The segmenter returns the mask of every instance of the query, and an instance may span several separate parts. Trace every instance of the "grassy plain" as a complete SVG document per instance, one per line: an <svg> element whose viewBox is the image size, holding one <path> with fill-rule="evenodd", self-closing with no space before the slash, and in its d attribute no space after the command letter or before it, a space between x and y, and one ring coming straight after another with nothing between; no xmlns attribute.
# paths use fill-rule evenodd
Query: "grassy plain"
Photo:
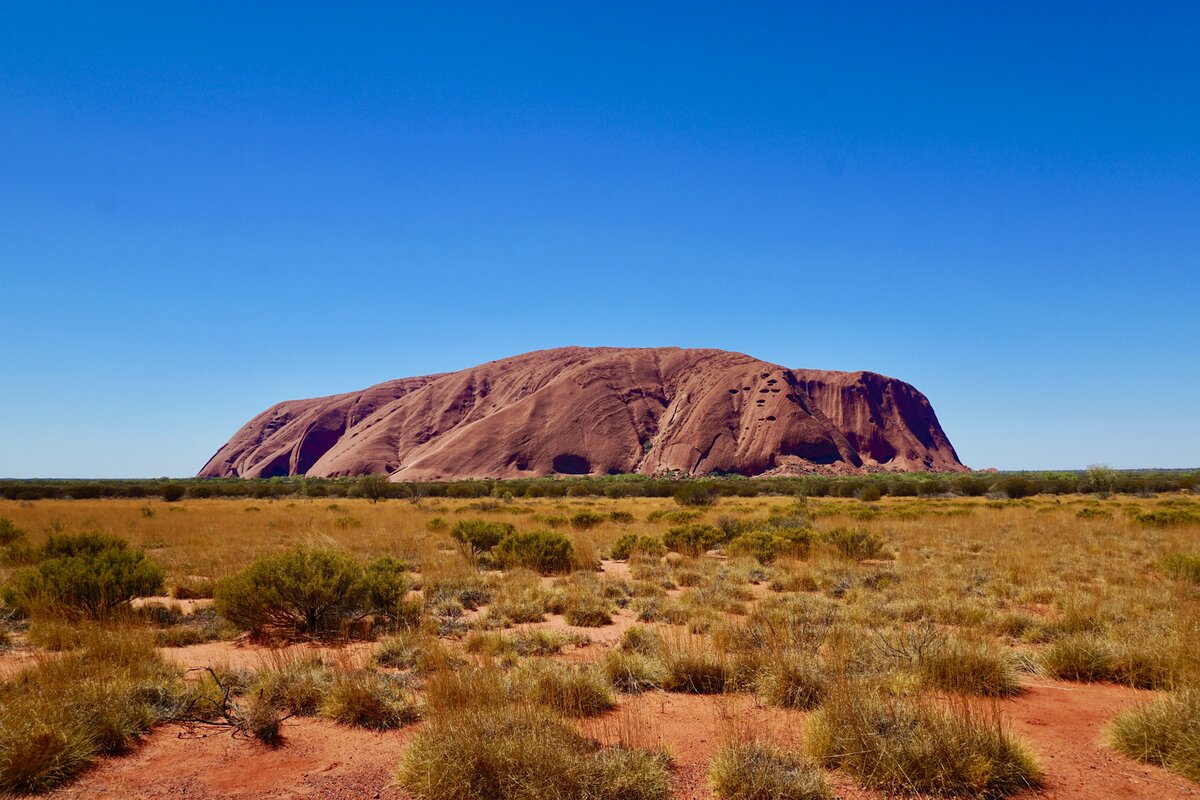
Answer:
<svg viewBox="0 0 1200 800"><path fill-rule="evenodd" d="M1036 496L1017 500L953 497L856 499L728 496L710 507L683 507L668 498L571 498L368 500L339 498L0 501L0 512L36 547L54 534L94 531L121 536L164 568L167 593L202 596L253 561L298 547L346 553L363 563L388 555L408 565L410 613L398 630L347 627L341 634L360 640L338 655L292 641L250 642L242 631L209 618L202 633L181 635L190 610L210 614L204 597L154 615L126 613L119 622L9 618L0 663L8 684L54 685L55 676L29 677L72 652L88 664L88 631L102 625L153 632L162 648L150 667L121 664L121 675L150 672L159 687L165 663L214 670L180 676L179 698L157 698L116 746L96 748L71 740L76 760L120 753L152 727L200 714L194 697L209 680L234 703L204 713L249 737L293 718L315 716L397 737L394 784L361 787L429 800L454 797L537 798L556 774L565 797L800 797L913 795L1000 796L1037 789L1062 798L1064 762L1043 759L1055 725L1033 745L1014 727L1012 710L1039 687L1104 684L1129 687L1133 710L1108 721L1109 745L1063 740L1064 753L1099 752L1119 765L1127 756L1170 769L1157 777L1185 790L1200 772L1200 732L1192 719L1200 678L1200 588L1187 566L1200 550L1199 501L1187 493L1151 497ZM493 569L450 537L456 522L481 519L564 534L573 546L569 574ZM689 749L668 724L649 743L627 716L656 696L716 709L709 737L721 751ZM18 771L20 700L11 692L0 694L0 783ZM779 726L747 724L746 702L792 721ZM664 542L703 541L703 556L654 551ZM607 558L620 541L651 542L627 560ZM473 742L470 757L456 757L455 742ZM40 789L79 770L27 785ZM2 570L6 581L22 566L12 562Z"/></svg>

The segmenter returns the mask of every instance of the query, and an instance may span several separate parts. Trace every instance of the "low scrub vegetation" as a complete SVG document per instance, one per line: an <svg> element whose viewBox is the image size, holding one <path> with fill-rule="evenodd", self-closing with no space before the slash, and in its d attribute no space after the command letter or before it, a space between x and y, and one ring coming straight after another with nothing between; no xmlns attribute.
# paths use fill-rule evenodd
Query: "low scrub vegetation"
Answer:
<svg viewBox="0 0 1200 800"><path fill-rule="evenodd" d="M394 676L367 671L341 673L333 680L320 704L320 715L342 724L378 730L397 728L416 721L420 716L418 703L404 680Z"/></svg>
<svg viewBox="0 0 1200 800"><path fill-rule="evenodd" d="M469 706L450 709L429 719L405 751L396 776L398 784L420 800L540 800L551 797L563 800L666 800L670 794L665 758L652 752L623 748L602 748L544 706L517 703L499 706Z"/></svg>
<svg viewBox="0 0 1200 800"><path fill-rule="evenodd" d="M860 685L844 684L831 691L822 706L808 721L807 740L811 753L825 765L842 769L869 787L891 792L984 798L1003 797L1040 785L1040 767L1019 741L1004 728L1000 719L966 705L943 706L919 698L891 695L884 691Z"/></svg>
<svg viewBox="0 0 1200 800"><path fill-rule="evenodd" d="M219 584L215 592L215 605L221 614L234 623L255 632L276 631L299 635L319 635L343 630L345 625L373 614L385 615L396 608L408 588L402 564L391 559L381 559L365 568L351 556L334 550L312 550L300 548L282 554L261 559Z"/></svg>
<svg viewBox="0 0 1200 800"><path fill-rule="evenodd" d="M820 769L808 758L776 746L751 741L726 744L715 754L709 770L709 782L718 800L832 800L835 796Z"/></svg>
<svg viewBox="0 0 1200 800"><path fill-rule="evenodd" d="M1200 782L1200 689L1192 686L1159 697L1149 703L1126 712L1114 720L1109 732L1110 740L1115 748L1132 758L1166 767L1196 782Z"/></svg>
<svg viewBox="0 0 1200 800"><path fill-rule="evenodd" d="M506 568L525 568L544 574L566 573L571 567L573 551L571 541L565 536L554 531L518 532L508 534L495 548L495 556L499 564Z"/></svg>
<svg viewBox="0 0 1200 800"><path fill-rule="evenodd" d="M150 637L126 631L95 629L87 633L75 651L41 662L0 685L0 793L26 794L44 791L75 777L101 756L123 753L156 723L173 715L183 698L176 669L169 667L157 656Z"/></svg>
<svg viewBox="0 0 1200 800"><path fill-rule="evenodd" d="M130 547L124 539L101 533L51 535L33 554L34 565L18 570L3 588L3 602L19 614L44 617L99 618L111 615L117 608L126 607L136 597L155 594L161 591L165 577L163 569L147 557L142 550Z"/></svg>

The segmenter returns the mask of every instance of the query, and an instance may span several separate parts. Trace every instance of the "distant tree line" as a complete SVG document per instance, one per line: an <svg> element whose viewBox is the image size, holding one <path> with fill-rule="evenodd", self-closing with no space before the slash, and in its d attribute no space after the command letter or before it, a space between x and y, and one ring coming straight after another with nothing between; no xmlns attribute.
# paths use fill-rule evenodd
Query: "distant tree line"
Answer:
<svg viewBox="0 0 1200 800"><path fill-rule="evenodd" d="M396 499L417 502L424 498L651 497L673 497L688 505L702 505L722 497L753 497L763 495L826 497L853 497L869 501L885 497L989 496L1016 499L1039 494L1144 494L1196 491L1200 485L1200 470L1114 470L1098 466L1086 470L1061 472L949 473L880 473L842 477L820 476L755 478L726 475L697 478L631 475L507 480L467 480L421 483L391 483L379 475L330 479L295 477L256 479L223 478L75 480L0 480L0 498L11 500L127 498L160 498L167 501L210 498L363 497L373 501Z"/></svg>

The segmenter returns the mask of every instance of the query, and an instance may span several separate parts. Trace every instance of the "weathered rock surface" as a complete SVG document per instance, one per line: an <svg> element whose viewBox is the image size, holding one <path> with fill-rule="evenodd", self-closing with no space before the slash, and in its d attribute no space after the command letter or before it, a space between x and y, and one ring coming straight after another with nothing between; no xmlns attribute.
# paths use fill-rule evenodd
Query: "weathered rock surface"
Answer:
<svg viewBox="0 0 1200 800"><path fill-rule="evenodd" d="M708 349L571 347L534 352L451 373L389 381L359 392L279 403L249 421L200 471L201 476L265 477L294 474L326 477L386 472L395 480L532 477L556 474L661 473L677 471L695 475L722 472L750 475L877 470L964 470L925 396L907 383L873 373L789 369L737 353Z"/></svg>

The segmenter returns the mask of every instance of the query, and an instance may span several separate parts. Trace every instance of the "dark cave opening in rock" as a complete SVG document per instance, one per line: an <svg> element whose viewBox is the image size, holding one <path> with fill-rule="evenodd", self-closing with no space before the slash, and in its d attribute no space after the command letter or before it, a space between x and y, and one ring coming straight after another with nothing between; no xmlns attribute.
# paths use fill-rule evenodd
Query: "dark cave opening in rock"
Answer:
<svg viewBox="0 0 1200 800"><path fill-rule="evenodd" d="M554 472L561 474L576 475L584 475L590 473L591 469L589 461L582 456L576 454L566 453L555 456L553 460L552 465Z"/></svg>

